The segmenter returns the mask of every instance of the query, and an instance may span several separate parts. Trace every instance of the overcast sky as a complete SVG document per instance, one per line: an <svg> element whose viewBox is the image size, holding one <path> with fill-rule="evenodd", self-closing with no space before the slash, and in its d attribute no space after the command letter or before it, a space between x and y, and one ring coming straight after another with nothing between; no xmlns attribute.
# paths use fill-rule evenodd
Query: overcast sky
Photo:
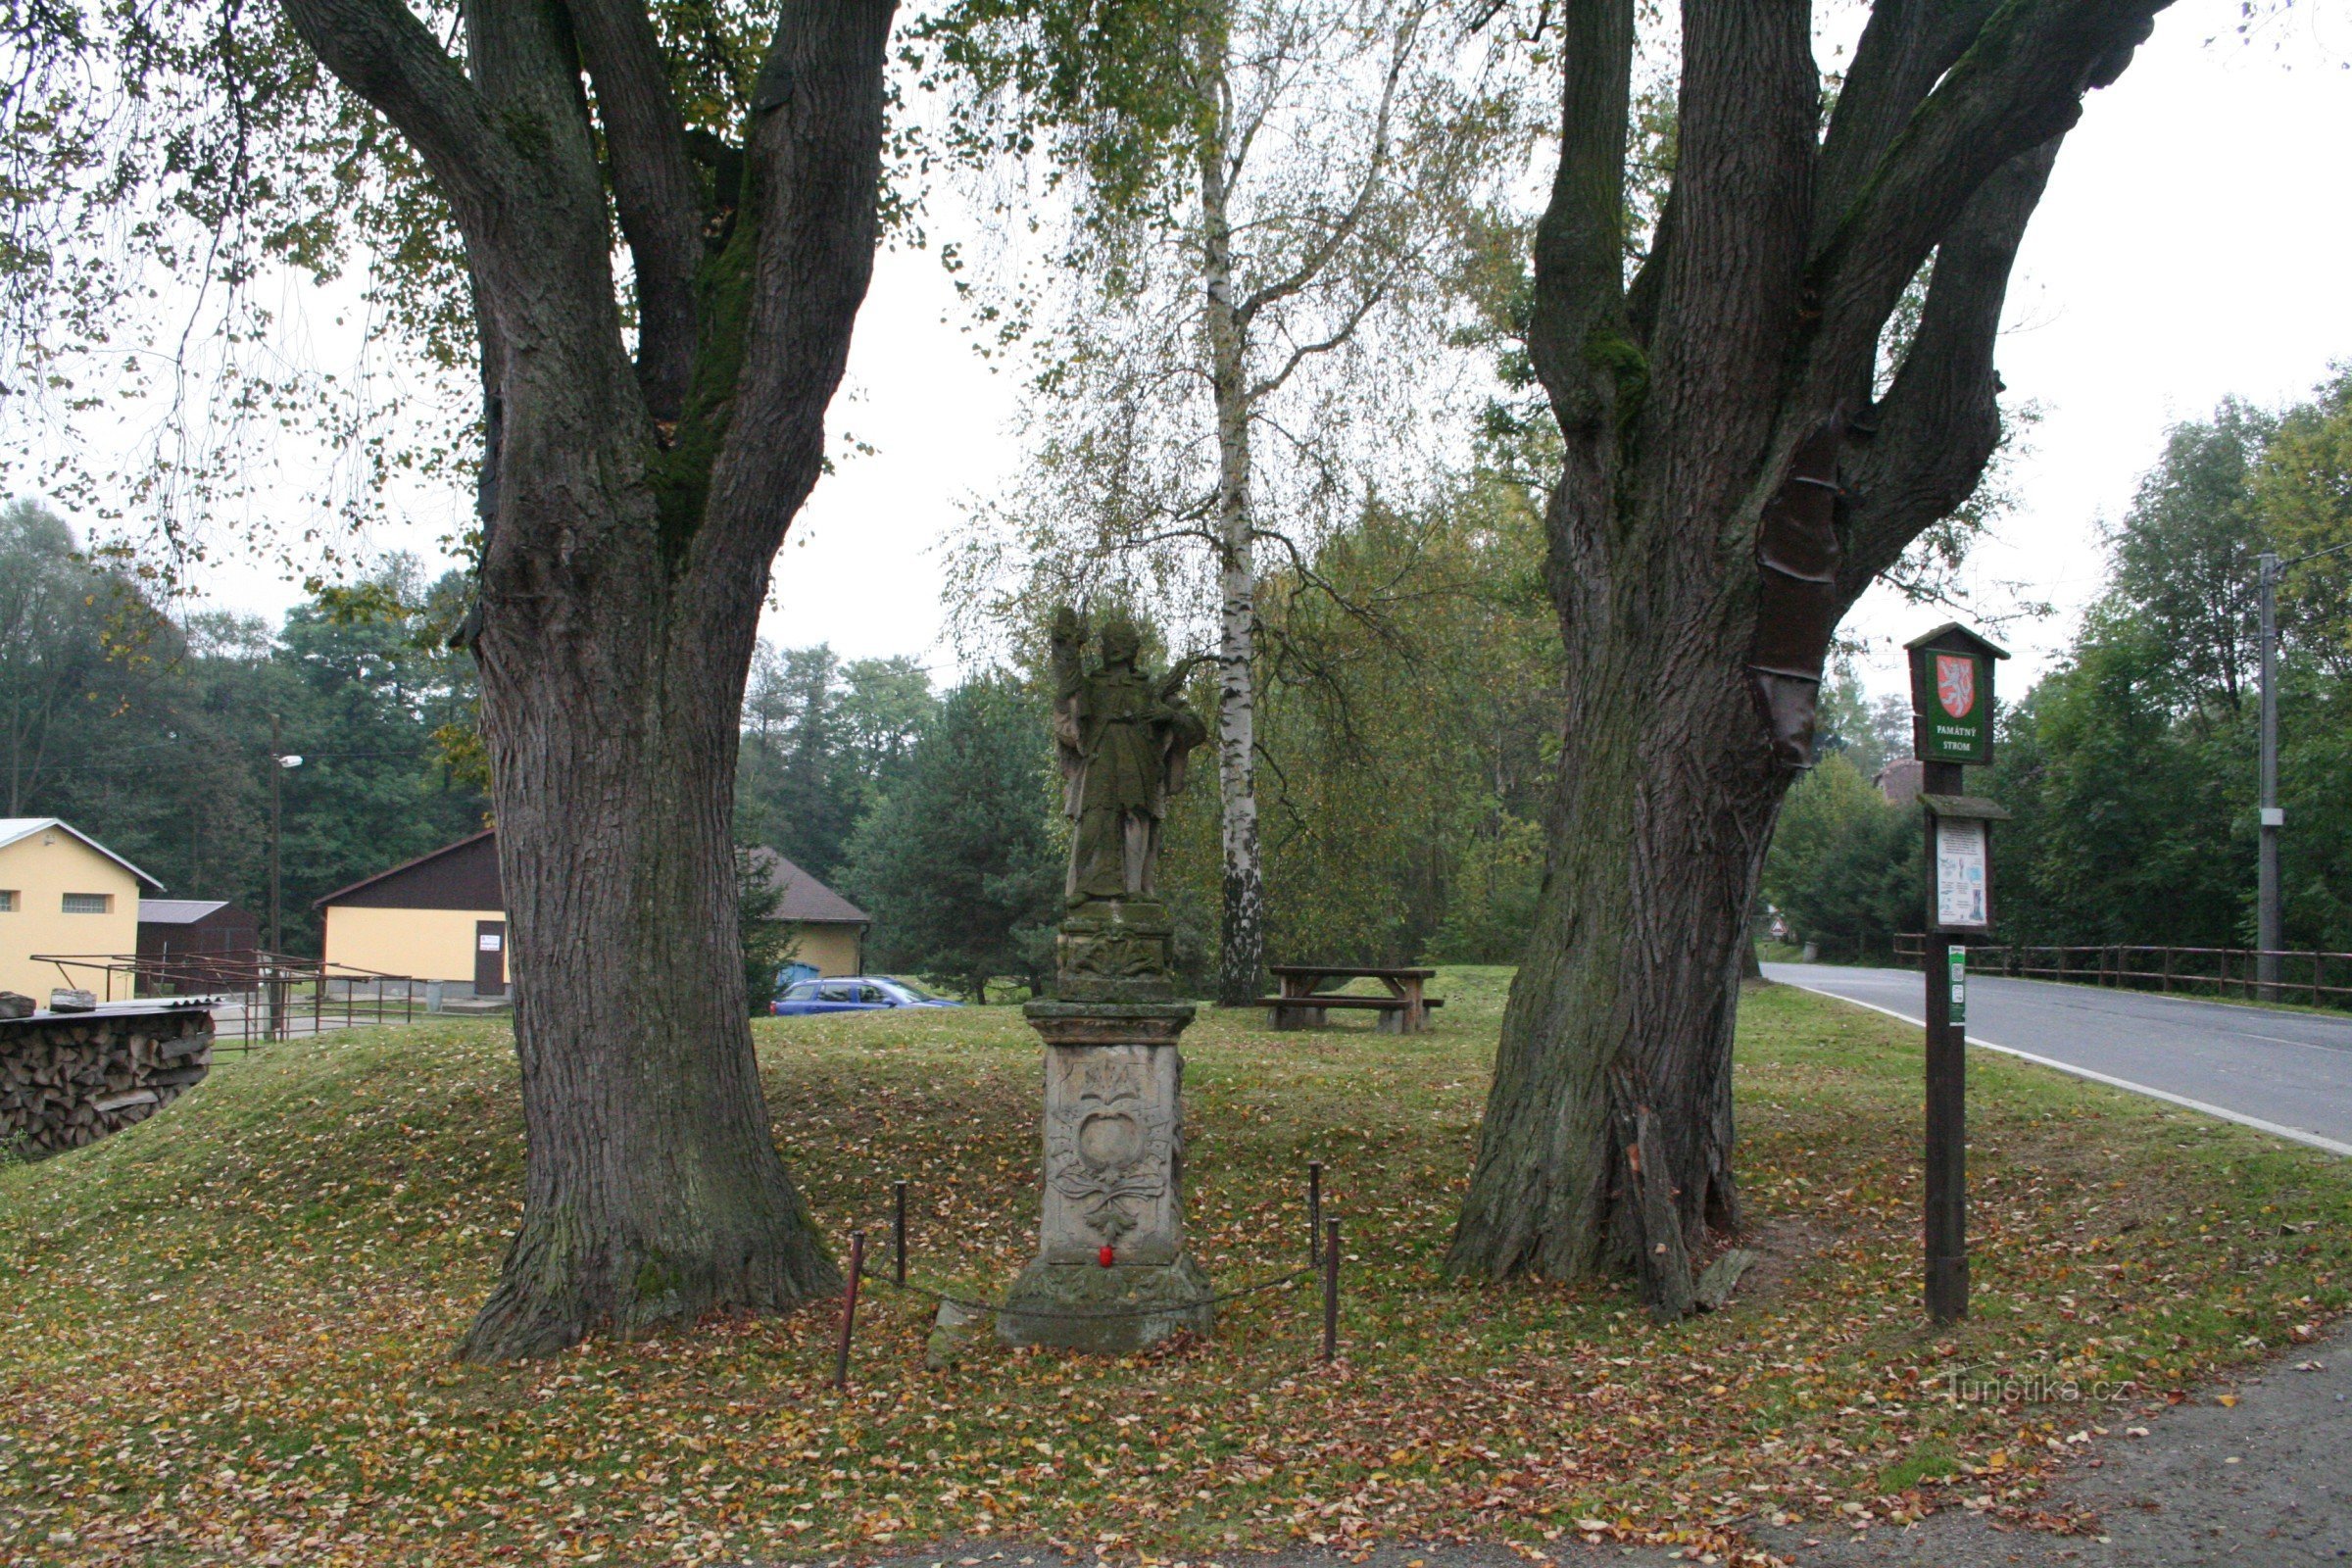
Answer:
<svg viewBox="0 0 2352 1568"><path fill-rule="evenodd" d="M2306 395L2335 361L2352 361L2352 11L2299 5L2250 44L2234 40L2237 0L2184 0L2158 16L2155 35L2114 88L2091 94L2029 230L2009 295L1998 367L2013 396L2036 402L2044 412L2017 476L2022 507L1976 555L1970 574L1985 611L2002 612L2018 602L1996 584L2023 583L2023 598L2052 602L2058 612L1998 637L2018 656L2003 684L2017 693L2074 637L2082 609L2102 585L2101 523L2119 517L2170 423L2206 415L2226 395L2273 405ZM1866 671L1880 690L1903 686L1895 645L1946 618L1879 591L1859 606L1847 628L1873 638L1877 654Z"/></svg>
<svg viewBox="0 0 2352 1568"><path fill-rule="evenodd" d="M2227 394L2275 405L2306 394L2336 360L2352 360L2352 11L2296 6L2250 45L2234 38L2238 0L2180 0L2117 86L2092 95L2031 227L2010 294L1999 365L2012 394L2043 410L2015 480L2024 505L1979 552L1969 572L1982 612L2003 614L2022 597L2052 602L2058 612L2002 633L2018 657L2004 683L2018 693L2070 639L2101 574L2100 523L2120 514L2169 423L2203 415ZM934 252L892 251L881 256L831 426L875 447L821 482L779 559L766 635L788 646L827 641L846 658L912 653L945 676L955 662L941 641L942 563L935 550L966 500L990 493L1016 462L1017 372L994 370L972 353ZM1847 624L1873 644L1865 674L1882 691L1901 684L1894 645L1945 617L1877 593ZM296 592L257 565L213 567L202 582L218 602L275 615ZM434 544L462 518L467 497L419 497L412 526L368 542L439 556Z"/></svg>

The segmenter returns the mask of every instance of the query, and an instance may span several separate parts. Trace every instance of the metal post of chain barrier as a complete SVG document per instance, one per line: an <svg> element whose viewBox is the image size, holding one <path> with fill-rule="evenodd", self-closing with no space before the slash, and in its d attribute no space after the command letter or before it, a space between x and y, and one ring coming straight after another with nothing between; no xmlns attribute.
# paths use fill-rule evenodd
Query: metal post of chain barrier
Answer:
<svg viewBox="0 0 2352 1568"><path fill-rule="evenodd" d="M865 1231L853 1230L850 1262L846 1282L838 1344L834 1387L846 1391L850 1358L860 1277L863 1271Z"/></svg>
<svg viewBox="0 0 2352 1568"><path fill-rule="evenodd" d="M1335 1218L1325 1222L1326 1243L1323 1263L1323 1324L1322 1360L1328 1364L1336 1359L1339 1298L1340 1221Z"/></svg>
<svg viewBox="0 0 2352 1568"><path fill-rule="evenodd" d="M1309 1264L1315 1261L1321 1236L1321 1181L1323 1165L1320 1160L1309 1161L1308 1216L1309 1220Z"/></svg>
<svg viewBox="0 0 2352 1568"><path fill-rule="evenodd" d="M907 1232L907 1181L901 1179L894 1183L894 1283L904 1287L906 1277Z"/></svg>

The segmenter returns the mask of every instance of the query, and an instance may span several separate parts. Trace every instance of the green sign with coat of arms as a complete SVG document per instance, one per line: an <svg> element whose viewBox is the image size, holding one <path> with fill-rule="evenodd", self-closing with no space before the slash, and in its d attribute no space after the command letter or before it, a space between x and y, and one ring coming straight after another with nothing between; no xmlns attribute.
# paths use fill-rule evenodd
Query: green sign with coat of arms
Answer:
<svg viewBox="0 0 2352 1568"><path fill-rule="evenodd" d="M1993 732L1993 660L2006 656L2001 650L1958 626L1947 626L1911 644L1915 754L1923 761L1985 765L1990 762Z"/></svg>

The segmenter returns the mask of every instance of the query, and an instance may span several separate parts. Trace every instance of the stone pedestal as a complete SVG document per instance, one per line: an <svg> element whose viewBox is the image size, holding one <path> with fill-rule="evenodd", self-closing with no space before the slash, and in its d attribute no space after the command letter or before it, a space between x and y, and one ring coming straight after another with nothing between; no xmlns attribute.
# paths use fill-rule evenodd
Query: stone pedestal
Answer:
<svg viewBox="0 0 2352 1568"><path fill-rule="evenodd" d="M1124 899L1088 901L1070 911L1059 925L1056 943L1057 994L1063 1003L1152 1004L1172 1001L1173 924L1165 905L1154 896L1137 896Z"/></svg>
<svg viewBox="0 0 2352 1568"><path fill-rule="evenodd" d="M1004 1342L1121 1354L1150 1345L1185 1327L1206 1332L1213 1314L1198 1302L1211 1294L1206 1274L1185 1250L1183 1231L1182 1058L1176 1042L1196 1014L1192 1005L1168 1001L1056 1001L1030 1003L1024 1012L1045 1042L1044 1191L1040 1253L1015 1282L997 1327ZM1165 978L1136 975L1136 991Z"/></svg>

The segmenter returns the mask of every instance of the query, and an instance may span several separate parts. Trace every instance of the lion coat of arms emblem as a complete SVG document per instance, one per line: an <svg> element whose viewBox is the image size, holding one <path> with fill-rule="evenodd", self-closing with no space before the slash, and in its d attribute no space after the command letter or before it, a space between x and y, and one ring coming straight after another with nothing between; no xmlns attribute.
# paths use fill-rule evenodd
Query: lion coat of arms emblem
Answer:
<svg viewBox="0 0 2352 1568"><path fill-rule="evenodd" d="M1954 719L1964 718L1976 706L1975 662L1966 656L1938 654L1936 658L1936 690L1939 703L1947 714Z"/></svg>

